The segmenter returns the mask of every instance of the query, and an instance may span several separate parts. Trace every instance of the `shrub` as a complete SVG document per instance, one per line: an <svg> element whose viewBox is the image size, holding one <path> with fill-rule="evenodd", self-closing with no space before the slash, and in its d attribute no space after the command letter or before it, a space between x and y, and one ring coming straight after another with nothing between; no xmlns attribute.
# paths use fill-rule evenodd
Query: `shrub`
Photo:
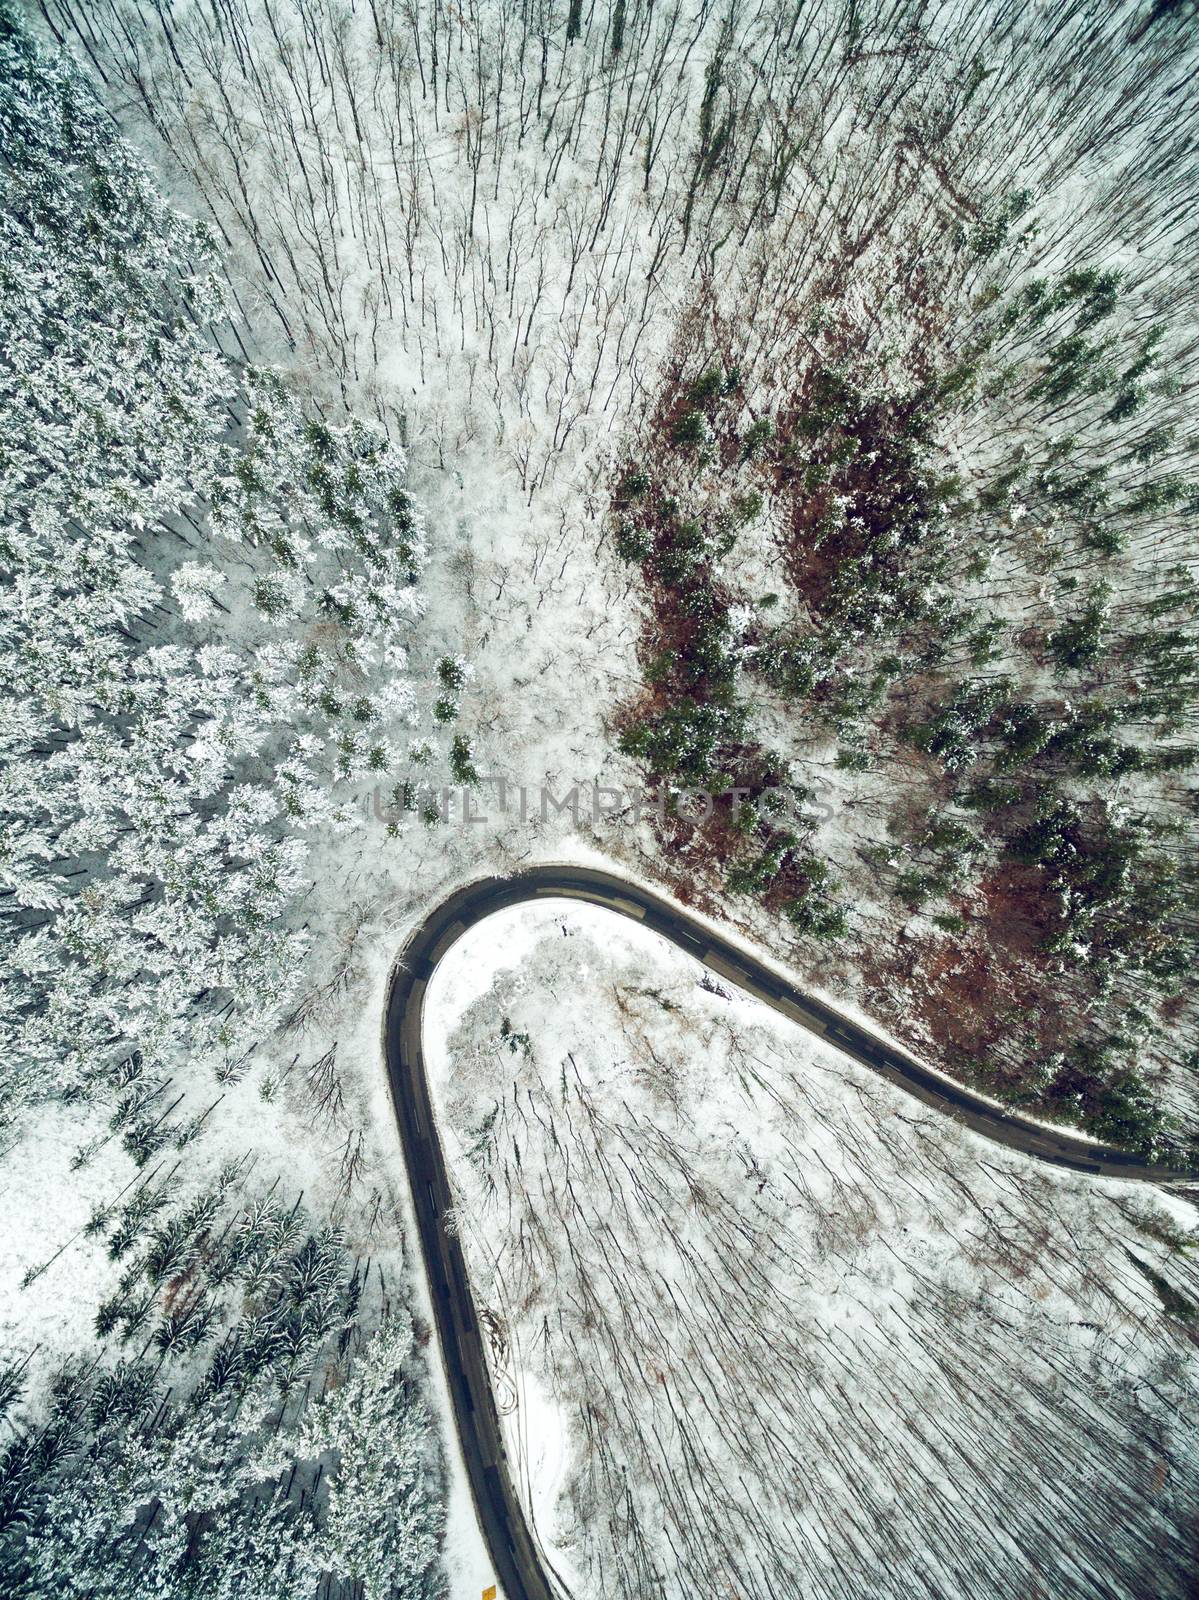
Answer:
<svg viewBox="0 0 1199 1600"><path fill-rule="evenodd" d="M450 754L450 768L454 781L459 784L472 785L478 782L478 774L473 762L471 747L467 739L461 735L456 735L452 742Z"/></svg>
<svg viewBox="0 0 1199 1600"><path fill-rule="evenodd" d="M614 532L614 547L619 558L630 563L638 563L648 558L652 550L652 540L649 530L641 527L631 518L623 517L618 520Z"/></svg>
<svg viewBox="0 0 1199 1600"><path fill-rule="evenodd" d="M776 435L773 420L767 416L755 420L746 431L741 441L741 461L749 461Z"/></svg>
<svg viewBox="0 0 1199 1600"><path fill-rule="evenodd" d="M457 693L464 687L467 675L466 661L462 658L445 655L437 662L437 675L442 688L450 693Z"/></svg>
<svg viewBox="0 0 1199 1600"><path fill-rule="evenodd" d="M685 448L698 447L709 443L713 437L711 426L702 411L691 409L682 414L673 424L670 437L674 445Z"/></svg>

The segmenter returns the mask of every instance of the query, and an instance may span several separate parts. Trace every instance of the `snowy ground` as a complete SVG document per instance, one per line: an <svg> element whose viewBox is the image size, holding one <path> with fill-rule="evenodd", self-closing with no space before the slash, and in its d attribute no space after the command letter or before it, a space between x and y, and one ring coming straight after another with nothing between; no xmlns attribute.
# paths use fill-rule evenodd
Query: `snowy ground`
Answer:
<svg viewBox="0 0 1199 1600"><path fill-rule="evenodd" d="M536 1170L558 1200L557 1168L522 1123L523 1184L502 1168L508 1144L467 1165L462 1146L493 1086L517 1077L555 1120L554 1075L572 1054L601 1110L627 1092L639 1115L628 1152L643 1158L648 1137L696 1154L738 1229L763 1226L740 1155L759 1161L794 1256L793 1313L823 1354L779 1382L813 1486L802 1507L768 1484L806 1539L812 1594L824 1593L830 1552L861 1577L855 1593L887 1591L878 1563L940 1592L981 1592L974 1559L996 1561L1021 1595L1038 1581L1014 1544L1040 1550L1052 1594L1133 1594L1136 1534L1103 1565L1102 1514L1115 1504L1101 1463L1093 1508L1083 1498L1086 1425L1073 1404L1110 1430L1132 1513L1163 1541L1161 1594L1177 1582L1176 1514L1190 1470L1155 1390L1193 1405L1193 1378L1151 1289L1124 1249L1177 1276L1181 1259L1135 1229L1118 1185L1087 1189L986 1150L749 1003L699 990L690 964L598 914L571 907L562 933L526 912L476 929L439 972L429 1051L444 1037L445 1138L458 1160L480 1299L503 1314L518 1393L510 1431L541 1538L587 1596L682 1593L680 1570L616 1569L606 1530L611 1491L579 1431L606 1325L572 1327L553 1240L514 1259L510 1231ZM348 66L308 102L268 52L260 8L250 5L266 64L245 76L235 35L197 8L176 8L171 47L137 7L120 3L80 26L110 75L109 101L199 215L209 206L236 245L234 275L264 354L287 362L302 384L404 424L433 549L430 628L417 669L460 647L476 665L460 724L475 738L480 766L518 785L634 784L633 764L614 756L608 711L639 686L636 609L604 546L605 468L656 385L690 295L694 259L678 253L670 208L685 190L704 60L680 34L653 193L618 137L607 154L620 224L573 270L568 255L595 217L590 161L603 113L598 85L566 156L510 134L513 87L478 78L487 116L472 120L472 66L498 61L494 38L458 12L444 95L419 93L411 60L378 76L372 16L360 9L346 28ZM267 1184L278 1173L421 1303L423 1279L407 1248L407 1193L377 1038L387 969L407 927L457 881L591 847L653 878L661 865L649 825L541 820L535 815L386 836L381 825L329 847L313 902L313 989L342 973L309 1027L273 1040L217 1109L188 1157L187 1185L200 1188L226 1155L256 1149ZM6 1348L57 1356L82 1348L111 1271L98 1242L77 1237L92 1203L113 1199L134 1168L112 1145L72 1172L72 1150L94 1130L48 1111L25 1138L39 1160L4 1171L13 1220L0 1247L0 1335ZM1036 1473L1011 1439L988 1468L970 1442L907 1441L910 1413L941 1406L979 1439L1002 1411L1033 1427L1018 1398L1024 1340L1043 1407L1045 1500L1060 1526L997 1532L1006 1473L1036 1513ZM695 1332L681 1324L662 1349L641 1330L609 1347L612 1360L635 1348L627 1421L615 1424L607 1448L635 1462L659 1393L692 1416L703 1387L685 1390L677 1356ZM917 1355L913 1340L947 1324L944 1313L906 1329L909 1301L940 1302L991 1306L995 1323L961 1312L973 1372L997 1374L990 1410L959 1405L947 1367ZM446 1559L455 1600L482 1588L488 1573L461 1470L454 1465ZM968 1501L979 1551L954 1547L919 1572L903 1523L946 1514L941 1496ZM673 1192L627 1243L631 1271L676 1269L662 1245L661 1215L682 1216L701 1256L710 1237L705 1209ZM847 1485L812 1465L836 1456L826 1431L840 1417L876 1521L856 1530ZM899 1451L883 1485L866 1469L864 1403L897 1424ZM336 1043L341 1111L317 1116L304 1071ZM644 1454L642 1526L671 1527L650 1486L650 1456L679 1469L683 1424ZM502 122L506 139L484 150L477 229L465 227L474 126ZM726 1430L759 1412L728 1374L736 1398L709 1443L720 1460L742 1460ZM399 218L412 220L411 262L383 270L381 236ZM360 161L359 114L373 156L398 132L431 160ZM331 246L342 320L326 326L317 257ZM736 1332L762 1351L761 1377L785 1328L745 1319ZM326 186L306 216L292 128ZM326 68L322 53L290 14L290 61ZM765 916L746 908L746 930L782 957L791 947ZM222 187L229 145L246 153L246 197ZM891 1495L900 1515L893 1551L873 1544ZM189 1081L181 1113L202 1111L219 1090ZM533 1056L496 1043L505 1009ZM919 1370L921 1386L907 1399L889 1351ZM618 263L635 290L625 305L605 300ZM863 1381L837 1394L820 1385L837 1366ZM22 1275L63 1245L63 1254L25 1290ZM1057 1564L1060 1542L1101 1577ZM538 202L545 161L553 161L554 203ZM845 1006L853 983L825 974L831 996ZM601 1219L585 1209L571 1220L589 1240ZM275 293L301 337L284 342ZM451 1464L454 1429L434 1370ZM249 236L260 225L278 283ZM562 92L567 56L554 54L554 96ZM304 239L293 276L281 245ZM564 1319L547 1348L538 1318ZM638 64L612 78L636 92ZM489 1199L477 1192L480 1170L497 1181ZM151 83L153 126L139 97ZM171 61L178 40L191 75ZM359 933L342 969L347 928Z"/></svg>
<svg viewBox="0 0 1199 1600"><path fill-rule="evenodd" d="M427 1048L480 1304L496 1312L531 1409L508 1420L535 1522L557 1565L570 1567L577 1596L685 1594L700 1565L744 1595L778 1593L784 1569L810 1594L935 1591L1025 1595L1038 1580L1054 1595L1142 1595L1151 1565L1158 1594L1185 1593L1185 1508L1197 1465L1180 1420L1194 1404L1196 1374L1187 1327L1166 1315L1144 1267L1193 1295L1195 1274L1167 1241L1196 1220L1191 1207L1152 1191L1047 1172L927 1112L750 1000L700 987L701 968L651 935L567 902L505 913L472 930L445 960L431 987Z"/></svg>

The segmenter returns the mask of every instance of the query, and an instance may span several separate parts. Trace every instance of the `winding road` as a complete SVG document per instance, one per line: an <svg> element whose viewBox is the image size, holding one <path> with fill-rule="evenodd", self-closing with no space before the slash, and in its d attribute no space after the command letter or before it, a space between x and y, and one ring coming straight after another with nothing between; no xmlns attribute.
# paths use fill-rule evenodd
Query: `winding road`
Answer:
<svg viewBox="0 0 1199 1600"><path fill-rule="evenodd" d="M495 912L519 903L555 898L579 899L624 916L659 934L702 962L707 968L923 1101L996 1143L1075 1172L1163 1184L1195 1181L1197 1174L1148 1164L1123 1152L1049 1129L999 1107L945 1078L799 986L667 900L614 874L575 866L536 866L518 876L477 880L446 898L409 937L393 972L386 1013L386 1055L392 1094L409 1174L420 1240L451 1400L477 1514L506 1600L561 1600L568 1592L535 1545L509 1472L480 1329L460 1240L445 1224L453 1198L433 1114L422 1049L423 1010L428 983L438 962L469 927Z"/></svg>

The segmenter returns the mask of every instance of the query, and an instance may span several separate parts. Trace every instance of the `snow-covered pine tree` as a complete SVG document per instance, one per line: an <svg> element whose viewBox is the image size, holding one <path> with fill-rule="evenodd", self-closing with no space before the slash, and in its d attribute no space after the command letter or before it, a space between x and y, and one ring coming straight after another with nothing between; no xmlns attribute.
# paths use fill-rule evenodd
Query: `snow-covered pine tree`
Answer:
<svg viewBox="0 0 1199 1600"><path fill-rule="evenodd" d="M440 1580L437 1561L442 1535L440 1488L441 1468L429 1417L412 1385L413 1333L408 1318L394 1311L380 1326L353 1365L348 1380L309 1407L301 1449L311 1458L331 1456L336 1464L326 1517L308 1555L316 1570L353 1583L366 1600L430 1600Z"/></svg>

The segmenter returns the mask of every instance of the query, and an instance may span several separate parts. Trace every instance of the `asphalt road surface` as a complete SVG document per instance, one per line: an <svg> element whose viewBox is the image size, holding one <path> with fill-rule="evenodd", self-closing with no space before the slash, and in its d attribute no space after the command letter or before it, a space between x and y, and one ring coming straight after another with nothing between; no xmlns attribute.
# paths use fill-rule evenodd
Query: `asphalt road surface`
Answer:
<svg viewBox="0 0 1199 1600"><path fill-rule="evenodd" d="M408 940L394 973L387 1006L386 1051L393 1099L407 1163L422 1250L452 1404L478 1517L506 1600L560 1600L569 1593L536 1548L509 1473L479 1325L459 1239L444 1224L453 1199L431 1106L422 1050L423 1007L428 982L439 960L470 926L494 912L518 903L555 898L580 899L620 914L661 935L701 961L716 977L731 982L856 1060L993 1142L1076 1172L1158 1183L1194 1182L1198 1174L1148 1164L1131 1155L1040 1126L945 1079L859 1023L821 1001L666 900L612 874L574 866L542 866L510 878L481 879L454 893L433 911Z"/></svg>

